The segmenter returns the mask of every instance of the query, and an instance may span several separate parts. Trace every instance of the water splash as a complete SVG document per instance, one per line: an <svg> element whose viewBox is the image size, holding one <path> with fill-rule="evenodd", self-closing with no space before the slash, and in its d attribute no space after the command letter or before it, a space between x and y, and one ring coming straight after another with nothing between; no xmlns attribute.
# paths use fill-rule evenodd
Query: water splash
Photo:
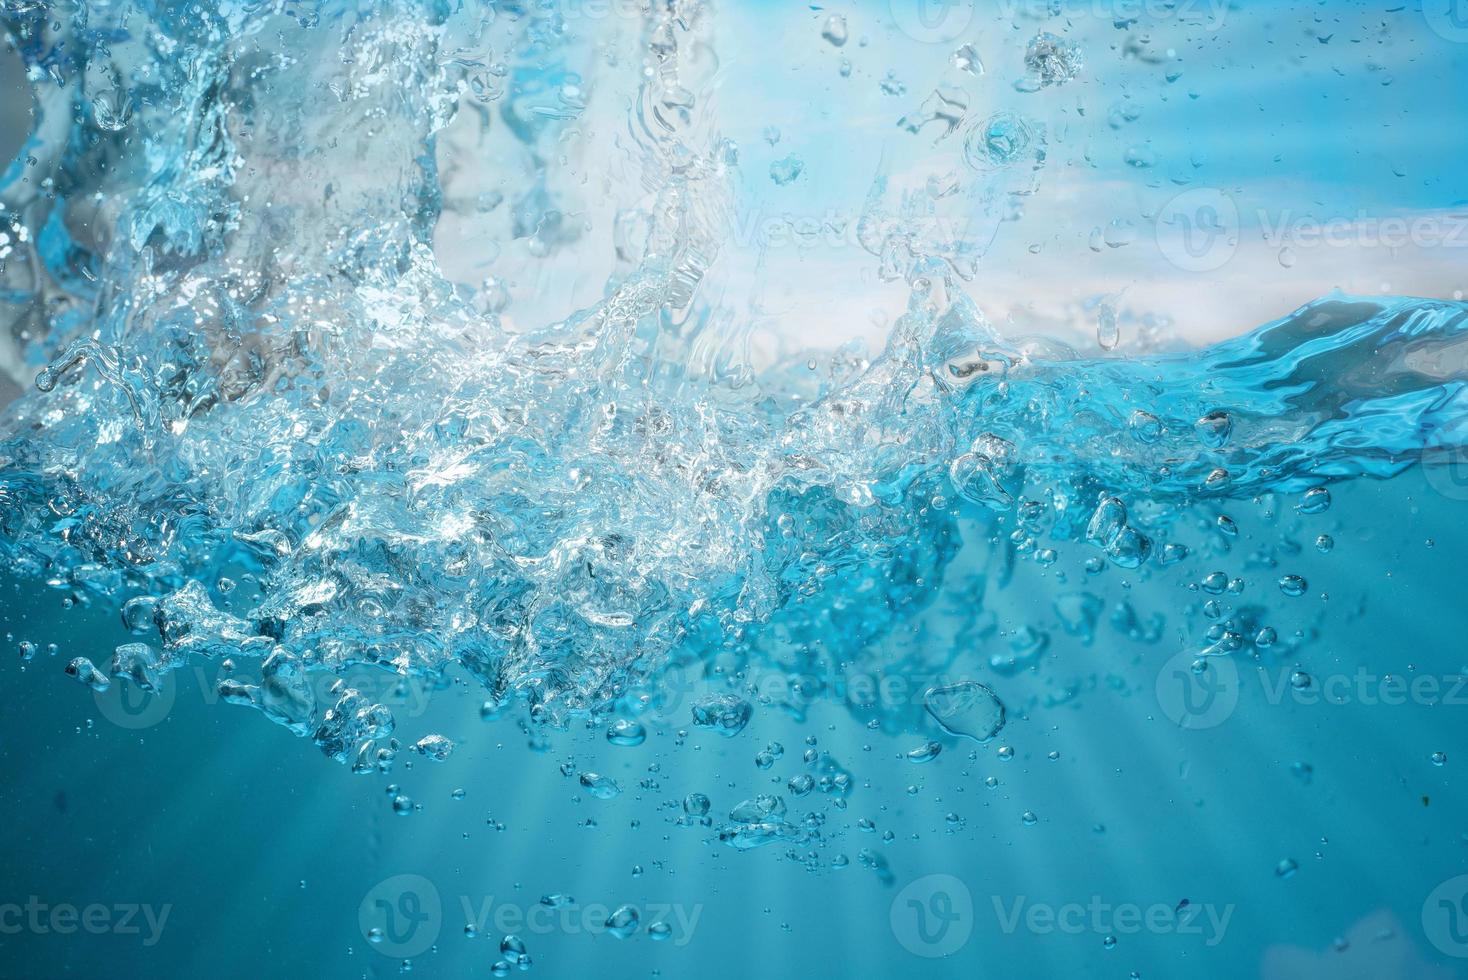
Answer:
<svg viewBox="0 0 1468 980"><path fill-rule="evenodd" d="M390 710L348 687L323 704L305 678L363 665L434 678L456 664L485 685L492 707L523 698L539 722L656 700L668 673L722 655L796 674L809 669L817 639L849 659L930 602L958 551L959 525L1013 526L1006 553L1055 557L1041 542L1096 548L1096 558L1144 576L1185 554L1167 533L1197 508L1354 477L1385 477L1464 444L1464 303L1331 295L1245 336L1196 352L1090 359L1057 342L1002 336L963 288L982 249L973 239L928 234L932 211L884 209L885 183L873 188L861 241L911 295L880 354L808 353L761 370L727 346L711 355L700 285L726 237L738 149L718 133L711 107L712 16L696 1L659 4L636 27L633 108L616 144L649 196L621 216L603 299L545 325L512 320L495 286L468 293L444 276L432 244L446 205L435 140L460 113L485 111L533 163L509 197L514 236L542 258L573 248L581 236L553 149L596 91L567 65L584 38L555 13L515 8L498 17L462 16L436 4L253 3L205 13L123 5L59 20L39 6L8 8L26 61L52 74L32 147L67 177L28 261L7 264L8 297L35 387L5 410L0 455L0 555L21 571L120 606L144 642L118 648L111 672L144 686L195 657L247 658L259 681L225 680L222 692L365 771L395 731ZM978 175L969 202L1016 159L1043 166L1042 132L1015 115L976 121L959 137ZM734 847L805 839L811 830L756 806L719 830ZM750 705L725 693L694 706L698 723L738 732ZM1045 641L1020 629L991 665L1000 672L1031 663ZM1057 84L1080 62L1048 40L1035 69ZM7 184L7 214L49 208L33 186ZM1156 638L1157 627L1123 615L1124 632ZM93 687L107 678L81 659L72 672ZM840 767L826 759L815 771L840 793ZM1244 613L1227 636L1263 633ZM590 772L580 779L594 795L615 790ZM249 583L226 597L226 576Z"/></svg>

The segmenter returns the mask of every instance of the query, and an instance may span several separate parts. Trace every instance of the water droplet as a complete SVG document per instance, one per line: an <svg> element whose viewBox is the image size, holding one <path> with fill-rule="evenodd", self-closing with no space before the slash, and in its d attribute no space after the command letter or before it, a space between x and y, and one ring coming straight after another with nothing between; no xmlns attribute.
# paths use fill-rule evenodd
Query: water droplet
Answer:
<svg viewBox="0 0 1468 980"><path fill-rule="evenodd" d="M838 14L833 14L827 20L822 31L822 38L837 48L843 47L848 41L848 27L845 17Z"/></svg>
<svg viewBox="0 0 1468 980"><path fill-rule="evenodd" d="M980 55L972 44L964 44L953 53L952 64L957 69L975 76L980 76L984 74L984 67Z"/></svg>
<svg viewBox="0 0 1468 980"><path fill-rule="evenodd" d="M792 154L772 163L769 170L772 181L779 186L785 186L791 184L800 176L804 169L804 162L798 157Z"/></svg>
<svg viewBox="0 0 1468 980"><path fill-rule="evenodd" d="M1110 351L1117 347L1121 339L1117 310L1110 303L1102 303L1098 308L1096 333L1098 345L1105 351Z"/></svg>

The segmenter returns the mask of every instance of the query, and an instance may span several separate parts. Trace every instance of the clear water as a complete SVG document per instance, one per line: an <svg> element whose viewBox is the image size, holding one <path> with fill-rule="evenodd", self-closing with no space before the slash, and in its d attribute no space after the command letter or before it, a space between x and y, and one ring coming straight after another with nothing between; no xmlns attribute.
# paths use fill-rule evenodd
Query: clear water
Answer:
<svg viewBox="0 0 1468 980"><path fill-rule="evenodd" d="M0 976L749 975L1452 977L1468 959L1465 799L1454 778L1468 697L1457 592L1468 485L1465 116L1468 20L1449 4L929 4L423 3L8 3L11 163L0 183L6 405L0 418L0 550L6 562Z"/></svg>

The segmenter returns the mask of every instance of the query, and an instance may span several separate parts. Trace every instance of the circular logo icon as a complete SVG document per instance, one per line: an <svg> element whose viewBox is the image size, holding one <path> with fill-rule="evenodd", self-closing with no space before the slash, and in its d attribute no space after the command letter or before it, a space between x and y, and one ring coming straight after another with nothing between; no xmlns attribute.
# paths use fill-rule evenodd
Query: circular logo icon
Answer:
<svg viewBox="0 0 1468 980"><path fill-rule="evenodd" d="M100 714L111 723L123 729L142 730L159 724L167 717L177 697L178 684L172 671L161 675L157 691L147 691L127 680L118 678L103 691L94 691L93 695Z"/></svg>
<svg viewBox="0 0 1468 980"><path fill-rule="evenodd" d="M975 15L975 0L889 0L889 9L894 22L903 34L920 43L946 43L957 39L971 26Z"/></svg>
<svg viewBox="0 0 1468 980"><path fill-rule="evenodd" d="M1238 208L1232 197L1217 188L1196 188L1175 196L1160 209L1156 218L1156 238L1160 252L1169 263L1186 272L1209 272L1219 269L1230 261L1238 247L1240 223Z"/></svg>
<svg viewBox="0 0 1468 980"><path fill-rule="evenodd" d="M971 893L963 881L953 875L938 873L924 876L911 882L895 896L890 911L890 924L894 937L908 951L922 958L940 958L954 954L966 945L972 933L974 912Z"/></svg>
<svg viewBox="0 0 1468 980"><path fill-rule="evenodd" d="M1440 430L1428 439L1422 455L1422 465L1425 482L1436 492L1449 500L1460 501L1468 500L1468 446L1445 444L1449 441Z"/></svg>
<svg viewBox="0 0 1468 980"><path fill-rule="evenodd" d="M651 687L648 705L643 714L649 722L661 726L673 726L686 725L690 719L690 706L695 699L692 694L701 687L701 680L690 667L677 663L669 665L659 673Z"/></svg>
<svg viewBox="0 0 1468 980"><path fill-rule="evenodd" d="M1468 875L1460 875L1442 883L1430 893L1422 908L1422 925L1425 934L1434 947L1447 956L1458 958L1468 958Z"/></svg>
<svg viewBox="0 0 1468 980"><path fill-rule="evenodd" d="M1458 43L1468 42L1468 0L1423 0L1423 14L1430 28L1441 37L1451 42Z"/></svg>
<svg viewBox="0 0 1468 980"><path fill-rule="evenodd" d="M1240 680L1237 666L1230 657L1200 657L1195 653L1185 650L1171 657L1163 666L1156 679L1155 692L1159 706L1165 717L1180 727L1198 730L1213 728L1223 723L1234 711L1238 703Z"/></svg>
<svg viewBox="0 0 1468 980"><path fill-rule="evenodd" d="M410 958L426 951L437 941L442 923L442 910L440 894L432 882L423 876L414 874L400 874L380 882L367 893L358 909L359 926L363 936L375 950L395 958Z"/></svg>

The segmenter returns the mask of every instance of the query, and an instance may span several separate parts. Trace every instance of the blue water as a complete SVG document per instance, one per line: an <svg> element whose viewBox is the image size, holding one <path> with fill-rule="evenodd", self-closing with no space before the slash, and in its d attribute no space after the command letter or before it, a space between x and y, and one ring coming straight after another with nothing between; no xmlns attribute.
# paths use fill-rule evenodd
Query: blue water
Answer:
<svg viewBox="0 0 1468 980"><path fill-rule="evenodd" d="M748 4L62 4L6 3L12 163L1 181L0 552L5 562L0 976L563 976L1454 977L1468 960L1468 839L1457 781L1468 686L1456 596L1468 486L1465 110L1444 95L1468 79L1468 23L1447 1L1383 10L1363 4L855 4L846 9Z"/></svg>

